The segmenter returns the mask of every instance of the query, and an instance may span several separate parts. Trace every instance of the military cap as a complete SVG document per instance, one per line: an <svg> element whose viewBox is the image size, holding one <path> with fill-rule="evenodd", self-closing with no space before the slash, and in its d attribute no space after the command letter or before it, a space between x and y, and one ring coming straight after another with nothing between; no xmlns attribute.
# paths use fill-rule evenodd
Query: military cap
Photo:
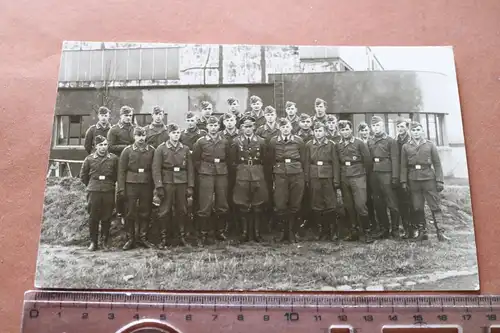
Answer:
<svg viewBox="0 0 500 333"><path fill-rule="evenodd" d="M120 108L120 115L122 115L129 114L134 112L134 109L132 107L128 106L125 105Z"/></svg>
<svg viewBox="0 0 500 333"><path fill-rule="evenodd" d="M371 125L376 124L380 122L384 122L384 121L381 117L377 116L373 116L371 119L371 124L373 124Z"/></svg>
<svg viewBox="0 0 500 333"><path fill-rule="evenodd" d="M215 124L213 123L217 124L219 123L219 119L215 116L210 116L207 120L207 124Z"/></svg>
<svg viewBox="0 0 500 333"><path fill-rule="evenodd" d="M227 101L228 105L232 105L233 103L238 102L238 99L234 97L231 97L227 99Z"/></svg>
<svg viewBox="0 0 500 333"><path fill-rule="evenodd" d="M407 127L411 122L411 119L408 119L403 117L399 117L396 122L396 125L398 125L402 123L406 123Z"/></svg>
<svg viewBox="0 0 500 333"><path fill-rule="evenodd" d="M229 112L226 113L225 112L222 116L222 119L223 121L227 119L236 118L236 117L233 113Z"/></svg>
<svg viewBox="0 0 500 333"><path fill-rule="evenodd" d="M208 101L202 101L200 104L201 109L207 109L208 107L212 105L213 104Z"/></svg>
<svg viewBox="0 0 500 333"><path fill-rule="evenodd" d="M111 112L110 109L106 108L108 107L103 106L99 107L99 108L97 113L102 115L103 114L107 114Z"/></svg>
<svg viewBox="0 0 500 333"><path fill-rule="evenodd" d="M305 113L302 113L299 118L300 121L303 121L311 118L311 116Z"/></svg>
<svg viewBox="0 0 500 333"><path fill-rule="evenodd" d="M258 96L254 95L250 97L250 102L253 103L257 102L258 101L262 102L262 99Z"/></svg>
<svg viewBox="0 0 500 333"><path fill-rule="evenodd" d="M361 122L358 126L357 130L360 131L366 128L369 128L368 124L365 122Z"/></svg>
<svg viewBox="0 0 500 333"><path fill-rule="evenodd" d="M280 118L278 121L279 128L280 127L285 126L289 124L291 124L291 122L286 118Z"/></svg>
<svg viewBox="0 0 500 333"><path fill-rule="evenodd" d="M337 117L335 115L331 114L327 114L326 117L326 122L332 121L336 121L337 119Z"/></svg>
<svg viewBox="0 0 500 333"><path fill-rule="evenodd" d="M241 119L240 126L250 126L254 125L255 121L256 121L255 117L251 116L245 116Z"/></svg>
<svg viewBox="0 0 500 333"><path fill-rule="evenodd" d="M286 108L293 106L296 106L296 103L295 102L287 101L285 105L285 109Z"/></svg>
<svg viewBox="0 0 500 333"><path fill-rule="evenodd" d="M180 129L180 128L177 124L173 123L171 123L167 125L167 129L168 133L175 131Z"/></svg>
<svg viewBox="0 0 500 333"><path fill-rule="evenodd" d="M138 135L145 136L146 134L146 129L142 127L138 127L140 126L136 127L135 126L133 133L134 135Z"/></svg>
<svg viewBox="0 0 500 333"><path fill-rule="evenodd" d="M420 122L416 121L412 121L410 124L410 129L417 127L421 127L423 128L422 124Z"/></svg>
<svg viewBox="0 0 500 333"><path fill-rule="evenodd" d="M266 106L264 110L264 113L276 113L276 111L274 107L270 106Z"/></svg>
<svg viewBox="0 0 500 333"><path fill-rule="evenodd" d="M315 104L316 106L322 104L326 105L325 106L325 107L327 106L327 102L325 100L318 98L315 99Z"/></svg>
<svg viewBox="0 0 500 333"><path fill-rule="evenodd" d="M151 113L155 115L155 114L159 114L163 112L164 112L164 110L158 106L155 106L152 111Z"/></svg>
<svg viewBox="0 0 500 333"><path fill-rule="evenodd" d="M351 122L347 120L340 120L338 124L340 130L341 129L349 127L351 130L353 127Z"/></svg>
<svg viewBox="0 0 500 333"><path fill-rule="evenodd" d="M101 135L97 135L94 140L95 144L96 145L97 145L105 141L107 141L107 138Z"/></svg>
<svg viewBox="0 0 500 333"><path fill-rule="evenodd" d="M196 116L196 114L194 112L190 111L189 110L186 114L186 119L195 118Z"/></svg>
<svg viewBox="0 0 500 333"><path fill-rule="evenodd" d="M322 122L318 121L316 121L313 126L313 129L317 129L321 128L325 129L326 128L326 124Z"/></svg>

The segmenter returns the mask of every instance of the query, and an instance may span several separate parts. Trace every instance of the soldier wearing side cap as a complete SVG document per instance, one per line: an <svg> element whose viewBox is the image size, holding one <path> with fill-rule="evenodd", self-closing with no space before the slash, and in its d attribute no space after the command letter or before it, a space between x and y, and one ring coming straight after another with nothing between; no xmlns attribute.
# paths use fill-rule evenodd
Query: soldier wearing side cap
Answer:
<svg viewBox="0 0 500 333"><path fill-rule="evenodd" d="M228 165L231 165L230 156L230 145L227 139L218 132L219 128L219 120L214 116L210 116L207 121L208 134L200 138L194 145L192 158L198 175L198 214L199 222L198 226L202 234L202 242L207 242L212 233L217 240L226 240L224 232L228 210L229 210L227 194L228 190ZM212 228L209 228L209 222L212 217L212 211L215 211L215 220Z"/></svg>
<svg viewBox="0 0 500 333"><path fill-rule="evenodd" d="M250 107L251 107L250 111L245 114L251 116L256 119L255 124L256 128L257 128L266 123L266 119L264 115L264 112L262 108L263 106L263 102L261 98L258 96L254 95L250 97Z"/></svg>
<svg viewBox="0 0 500 333"><path fill-rule="evenodd" d="M119 157L124 149L128 146L134 143L134 134L133 134L135 126L133 125L132 120L134 112L133 108L129 106L122 106L120 109L120 119L118 123L112 126L108 132L107 139L109 146L109 151ZM117 196L116 201L116 210L118 217L123 217L126 213L125 208L126 210L125 204L122 200L122 197ZM123 218L122 221L123 224Z"/></svg>
<svg viewBox="0 0 500 333"><path fill-rule="evenodd" d="M242 134L235 139L231 151L231 159L236 165L236 179L233 199L240 212L243 241L252 241L261 242L261 236L260 232L262 224L262 216L264 205L268 200L268 191L265 179L263 163L266 156L266 144L264 139L254 134L255 124L255 118L248 116L242 118L241 126Z"/></svg>
<svg viewBox="0 0 500 333"><path fill-rule="evenodd" d="M201 101L200 105L201 115L197 120L197 127L206 131L207 129L207 124L208 118L212 116L213 110L213 105L211 102L207 101Z"/></svg>
<svg viewBox="0 0 500 333"><path fill-rule="evenodd" d="M101 245L104 249L108 249L109 234L111 222L115 201L115 183L117 179L118 163L118 157L108 151L108 144L107 140L104 136L98 135L94 138L95 152L86 157L82 165L80 172L80 176L82 183L86 186L88 203L90 239L91 243L89 247L90 252L98 249L98 237L99 223L101 223Z"/></svg>
<svg viewBox="0 0 500 333"><path fill-rule="evenodd" d="M160 200L158 216L161 223L161 242L160 247L165 248L168 244L168 235L170 231L175 231L175 235L178 239L180 245L186 245L186 224L188 219L187 212L187 199L193 196L194 178L194 170L191 153L188 146L180 142L181 131L178 125L174 124L169 124L167 128L169 139L161 144L155 151L152 165L154 184L155 189L154 194ZM172 218L172 214L175 209L175 219Z"/></svg>
<svg viewBox="0 0 500 333"><path fill-rule="evenodd" d="M154 147L146 143L146 129L137 126L134 130L134 143L126 147L121 154L119 163L117 189L117 196L122 202L126 202L127 212L125 229L126 227L127 241L122 250L130 250L138 245L148 248L155 247L152 243L148 241L147 237L150 224L150 216L152 208L153 190L152 166L154 151Z"/></svg>
<svg viewBox="0 0 500 333"><path fill-rule="evenodd" d="M342 138L337 145L337 151L341 167L341 188L345 209L347 210L350 222L350 235L344 240L349 241L357 241L359 238L360 225L363 230L366 244L373 242L370 232L370 223L366 204L367 196L367 185L366 178L367 170L370 170L372 162L367 146L359 139L354 137L352 123L346 120L339 121L339 131ZM356 217L359 217L359 224Z"/></svg>
<svg viewBox="0 0 500 333"><path fill-rule="evenodd" d="M418 122L413 121L410 126L410 130L412 139L402 147L401 162L401 175L400 179L403 189L409 188L411 195L418 232L418 235L415 240L419 241L428 240L426 219L424 211L425 201L430 209L434 218L434 225L438 240L443 241L447 239L440 227L443 222L443 215L440 206L440 199L439 192L443 191L444 187L444 180L442 168L436 145L432 142L425 139L422 125Z"/></svg>
<svg viewBox="0 0 500 333"><path fill-rule="evenodd" d="M292 242L296 242L296 234L300 229L300 224L299 216L304 190L305 177L304 175L305 153L305 145L303 141L299 136L292 134L292 124L287 118L281 118L278 122L280 129L280 135L271 139L268 148L268 163L273 166L273 175L275 187L274 193L274 209L277 216L283 223L283 231L281 241Z"/></svg>
<svg viewBox="0 0 500 333"><path fill-rule="evenodd" d="M236 207L233 200L233 190L235 185L236 179L236 166L232 165L228 165L228 193L229 217L227 220L225 231L229 234L235 236L239 234L238 227L238 223L236 223L238 216ZM221 135L222 135L227 139L230 146L232 146L235 139L240 135L240 131L236 128L237 120L235 113L229 112L224 114L221 118L221 122L224 126L224 130L221 131Z"/></svg>
<svg viewBox="0 0 500 333"><path fill-rule="evenodd" d="M228 108L228 112L233 115L234 115L236 121L235 128L239 129L241 121L242 117L243 119L243 114L239 111L240 104L238 99L234 97L231 97L227 99ZM223 119L221 117L221 126L220 130L223 130L227 127L225 127Z"/></svg>
<svg viewBox="0 0 500 333"><path fill-rule="evenodd" d="M337 202L336 189L340 188L340 168L337 155L336 145L333 141L326 139L326 124L318 121L314 125L314 132L315 138L306 144L305 171L306 181L308 184L311 206L314 215L314 219L320 228L320 234L319 239L324 240L328 239L334 241L338 240L338 234L337 217L335 213Z"/></svg>
<svg viewBox="0 0 500 333"><path fill-rule="evenodd" d="M397 142L385 133L385 122L381 117L375 116L371 120L371 127L373 135L368 141L368 146L373 162L373 170L370 176L371 186L376 214L379 219L380 230L381 234L377 236L383 239L388 237L399 238L399 211L396 194L396 190L399 185L399 172L400 160ZM390 212L390 223L387 214L387 207Z"/></svg>
<svg viewBox="0 0 500 333"><path fill-rule="evenodd" d="M333 141L338 144L342 138L338 131L338 121L336 116L332 114L327 114L326 119L327 130L327 134L326 135L328 139Z"/></svg>
<svg viewBox="0 0 500 333"><path fill-rule="evenodd" d="M268 143L272 137L279 135L279 127L276 121L277 115L276 110L271 106L266 106L264 110L264 114L266 121L266 123L260 126L256 129L255 134L261 137Z"/></svg>
<svg viewBox="0 0 500 333"><path fill-rule="evenodd" d="M186 113L185 121L187 126L188 127L181 132L180 142L185 145L186 145L192 150L196 141L201 137L205 136L207 133L205 129L198 128L196 114L190 111Z"/></svg>
<svg viewBox="0 0 500 333"><path fill-rule="evenodd" d="M303 141L305 145L314 138L314 132L312 128L312 120L311 116L303 112L299 117L299 129L296 133ZM313 227L311 210L310 197L310 193L307 182L305 189L302 202L301 214L302 216L303 224L307 229L311 229ZM301 237L306 229L300 229Z"/></svg>
<svg viewBox="0 0 500 333"><path fill-rule="evenodd" d="M297 108L296 103L291 101L286 101L285 106L286 117L290 122L292 126L292 134L295 134L300 128L299 121L299 117Z"/></svg>
<svg viewBox="0 0 500 333"><path fill-rule="evenodd" d="M399 210L403 226L404 232L403 239L410 239L414 237L415 229L413 218L414 215L412 206L410 193L406 190L403 190L400 184L397 190L397 194L399 206ZM402 148L404 144L408 143L411 139L409 132L409 127L412 120L399 117L396 123L398 133L396 138L398 145L398 152L401 157Z"/></svg>
<svg viewBox="0 0 500 333"><path fill-rule="evenodd" d="M151 124L145 127L146 131L146 140L147 144L151 145L156 149L160 144L168 140L168 133L167 128L164 122L164 117L165 113L163 109L157 106L155 106L151 112L152 116L152 120Z"/></svg>
<svg viewBox="0 0 500 333"><path fill-rule="evenodd" d="M314 104L315 114L312 119L313 124L317 122L319 122L326 123L327 117L326 111L327 109L327 102L322 99L318 98L316 98Z"/></svg>
<svg viewBox="0 0 500 333"><path fill-rule="evenodd" d="M110 115L110 111L107 107L101 106L97 112L98 122L90 127L86 132L85 135L84 147L88 154L94 153L94 140L96 136L100 135L106 138L111 126L109 122Z"/></svg>
<svg viewBox="0 0 500 333"><path fill-rule="evenodd" d="M314 133L312 127L312 121L311 116L305 113L302 113L299 118L299 129L296 133L297 135L301 137L305 144L314 138Z"/></svg>

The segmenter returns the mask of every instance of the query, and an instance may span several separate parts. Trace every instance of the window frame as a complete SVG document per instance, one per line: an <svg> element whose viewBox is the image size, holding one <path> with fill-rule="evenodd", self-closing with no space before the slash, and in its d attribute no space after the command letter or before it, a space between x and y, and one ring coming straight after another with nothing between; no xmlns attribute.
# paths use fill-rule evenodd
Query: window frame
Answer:
<svg viewBox="0 0 500 333"><path fill-rule="evenodd" d="M58 139L60 132L59 130L61 125L62 120L66 117L68 118L68 127L65 134L67 136L63 139L67 142L71 139L70 135L70 131L71 117L79 117L80 119L79 123L80 133L82 133L83 124L84 117L91 117L91 114L81 114L77 115L55 115L54 125L55 124L53 132L53 143L52 148L61 150L68 149L84 150L85 138L85 134L89 128L86 128L79 140L81 144L77 145L73 144L60 144Z"/></svg>

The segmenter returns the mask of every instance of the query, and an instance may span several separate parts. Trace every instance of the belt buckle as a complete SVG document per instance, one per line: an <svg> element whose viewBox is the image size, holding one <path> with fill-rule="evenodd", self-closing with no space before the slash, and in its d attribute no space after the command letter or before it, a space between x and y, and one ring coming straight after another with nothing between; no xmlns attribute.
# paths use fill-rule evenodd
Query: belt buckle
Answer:
<svg viewBox="0 0 500 333"><path fill-rule="evenodd" d="M346 161L345 164L347 166L351 166L351 162L350 161Z"/></svg>
<svg viewBox="0 0 500 333"><path fill-rule="evenodd" d="M219 163L220 161L220 159L219 158L215 158L214 161L214 163Z"/></svg>
<svg viewBox="0 0 500 333"><path fill-rule="evenodd" d="M145 171L143 170L145 169L142 168L138 169L139 174L140 173L143 173Z"/></svg>
<svg viewBox="0 0 500 333"><path fill-rule="evenodd" d="M291 163L291 159L285 159L285 163Z"/></svg>
<svg viewBox="0 0 500 333"><path fill-rule="evenodd" d="M415 165L415 169L418 170L422 169L421 168L421 165Z"/></svg>
<svg viewBox="0 0 500 333"><path fill-rule="evenodd" d="M173 168L174 172L179 172L180 171L180 167L175 167Z"/></svg>
<svg viewBox="0 0 500 333"><path fill-rule="evenodd" d="M374 158L374 162L380 162L380 159L378 158Z"/></svg>
<svg viewBox="0 0 500 333"><path fill-rule="evenodd" d="M317 163L315 163L319 166L322 166L323 165L323 161L317 161Z"/></svg>
<svg viewBox="0 0 500 333"><path fill-rule="evenodd" d="M247 163L247 165L252 166L253 166L253 160L248 160Z"/></svg>
<svg viewBox="0 0 500 333"><path fill-rule="evenodd" d="M105 180L106 176L102 175L100 175L99 178L99 180Z"/></svg>

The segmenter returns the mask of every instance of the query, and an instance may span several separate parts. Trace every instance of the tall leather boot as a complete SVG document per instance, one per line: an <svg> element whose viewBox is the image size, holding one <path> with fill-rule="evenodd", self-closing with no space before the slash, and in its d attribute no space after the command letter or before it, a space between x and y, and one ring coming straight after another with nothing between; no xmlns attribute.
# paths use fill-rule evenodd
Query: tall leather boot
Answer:
<svg viewBox="0 0 500 333"><path fill-rule="evenodd" d="M352 242L354 241L358 241L359 239L358 225L356 220L356 216L354 213L354 216L350 216L352 214L349 214L349 216L350 224L347 237L344 238L344 241Z"/></svg>
<svg viewBox="0 0 500 333"><path fill-rule="evenodd" d="M108 250L109 250L109 238L111 221L109 220L107 221L102 221L101 224L101 238L100 242L103 249Z"/></svg>
<svg viewBox="0 0 500 333"><path fill-rule="evenodd" d="M146 248L152 248L156 247L152 243L148 241L147 236L149 229L149 218L141 218L139 226L139 238L141 245L145 247Z"/></svg>
<svg viewBox="0 0 500 333"><path fill-rule="evenodd" d="M317 230L318 234L317 239L321 241L324 240L328 239L329 234L328 233L327 227L325 223L325 216L321 213L323 212L316 211L314 212L313 213L313 219L315 222L317 226Z"/></svg>
<svg viewBox="0 0 500 333"><path fill-rule="evenodd" d="M329 240L333 242L338 242L339 238L339 224L338 215L336 212L332 212L327 214L324 217L327 221L331 221L329 223L330 227L329 232L330 230L329 236Z"/></svg>
<svg viewBox="0 0 500 333"><path fill-rule="evenodd" d="M177 219L178 225L178 229L177 227L178 233L178 237L179 245L181 246L185 246L187 245L186 236L186 226L187 216L184 214L180 214Z"/></svg>
<svg viewBox="0 0 500 333"><path fill-rule="evenodd" d="M226 228L226 219L227 215L225 214L219 214L216 216L215 225L215 239L220 241L224 241L227 240L226 236L225 236L224 232Z"/></svg>
<svg viewBox="0 0 500 333"><path fill-rule="evenodd" d="M443 241L448 240L450 239L445 235L444 236L443 230L438 226L443 223L443 217L442 212L432 212L432 214L434 218L434 225L436 230L436 234L439 241Z"/></svg>
<svg viewBox="0 0 500 333"><path fill-rule="evenodd" d="M161 238L161 240L159 246L160 249L166 249L168 246L168 231L170 227L169 222L170 224L171 216L169 212L168 214L160 219L159 220L161 228L160 234Z"/></svg>
<svg viewBox="0 0 500 333"><path fill-rule="evenodd" d="M365 216L359 216L360 222L363 229L365 241L365 243L370 244L368 243L373 243L373 241L370 228L370 223L369 216L367 215Z"/></svg>
<svg viewBox="0 0 500 333"><path fill-rule="evenodd" d="M290 228L289 223L290 225L290 220L287 215L281 215L280 217L279 215L280 223L281 235L280 242L290 242L290 235L289 230Z"/></svg>
<svg viewBox="0 0 500 333"><path fill-rule="evenodd" d="M249 242L250 239L249 234L249 220L251 217L249 213L247 212L242 212L240 215L240 220L241 230L240 243Z"/></svg>
<svg viewBox="0 0 500 333"><path fill-rule="evenodd" d="M253 240L258 243L262 242L261 233L260 234L262 220L261 217L261 213L259 212L254 212L253 215L253 228L252 232Z"/></svg>
<svg viewBox="0 0 500 333"><path fill-rule="evenodd" d="M427 229L427 224L426 222L424 210L419 210L421 211L415 211L416 217L416 218L418 233L417 238L416 236L415 241L421 241L428 240Z"/></svg>
<svg viewBox="0 0 500 333"><path fill-rule="evenodd" d="M390 213L391 221L391 234L392 238L396 239L400 239L399 226L400 215L398 211L392 211L391 209Z"/></svg>
<svg viewBox="0 0 500 333"><path fill-rule="evenodd" d="M123 247L123 250L129 250L135 247L135 221L132 219L128 219L126 220L126 224L127 234L126 232L127 241Z"/></svg>
<svg viewBox="0 0 500 333"><path fill-rule="evenodd" d="M295 243L298 241L299 233L300 227L301 229L302 220L301 216L298 214L290 214L289 219L288 230L290 242Z"/></svg>

